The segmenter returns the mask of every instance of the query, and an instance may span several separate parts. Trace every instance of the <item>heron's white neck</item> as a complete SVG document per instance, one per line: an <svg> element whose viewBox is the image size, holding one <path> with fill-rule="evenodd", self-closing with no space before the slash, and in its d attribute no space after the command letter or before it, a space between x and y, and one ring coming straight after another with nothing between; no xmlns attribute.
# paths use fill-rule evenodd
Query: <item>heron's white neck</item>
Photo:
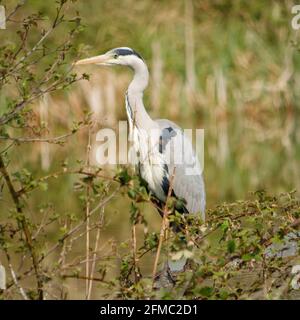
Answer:
<svg viewBox="0 0 300 320"><path fill-rule="evenodd" d="M127 110L129 121L133 121L134 125L140 128L147 130L153 128L154 122L150 117L145 109L143 102L143 93L148 85L149 78L149 74L147 66L144 62L137 58L136 58L134 62L131 66L134 71L134 75L133 79L128 88L127 95L129 106L133 119L130 118L130 115Z"/></svg>

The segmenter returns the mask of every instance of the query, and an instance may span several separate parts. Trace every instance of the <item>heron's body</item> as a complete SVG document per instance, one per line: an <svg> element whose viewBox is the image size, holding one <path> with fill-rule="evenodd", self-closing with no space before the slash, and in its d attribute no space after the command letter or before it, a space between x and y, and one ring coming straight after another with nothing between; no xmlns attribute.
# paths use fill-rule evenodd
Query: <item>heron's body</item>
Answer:
<svg viewBox="0 0 300 320"><path fill-rule="evenodd" d="M172 188L176 197L183 198L186 202L186 211L190 213L201 213L204 220L205 202L205 189L200 166L196 156L193 150L191 142L185 137L183 131L174 123L166 119L152 120L145 109L143 102L143 93L148 84L149 76L147 67L143 60L138 57L133 65L134 77L128 88L125 98L125 102L131 137L133 141L135 150L139 155L139 162L138 167L140 176L148 183L149 190L161 201L165 202L171 182L172 179ZM190 175L186 174L186 163L174 163L174 159L173 154L183 152L182 144L185 144L184 152L188 152L190 159L194 158L196 167L194 174ZM166 156L167 150L171 153L168 160Z"/></svg>
<svg viewBox="0 0 300 320"><path fill-rule="evenodd" d="M81 60L76 64L87 64L92 63L106 65L122 65L129 66L134 72L134 77L130 84L126 93L125 100L126 109L129 125L131 139L133 142L135 152L138 156L138 170L140 175L147 183L150 190L160 203L165 203L169 190L172 189L172 195L178 198L184 199L185 203L182 213L200 213L204 221L205 201L205 191L201 167L192 147L191 143L182 130L174 123L168 120L161 119L155 121L151 119L144 106L143 101L143 93L148 85L149 75L148 68L141 56L133 50L129 48L124 47L111 50L103 55L91 58ZM184 161L175 161L180 153ZM192 173L187 171L192 168Z"/></svg>

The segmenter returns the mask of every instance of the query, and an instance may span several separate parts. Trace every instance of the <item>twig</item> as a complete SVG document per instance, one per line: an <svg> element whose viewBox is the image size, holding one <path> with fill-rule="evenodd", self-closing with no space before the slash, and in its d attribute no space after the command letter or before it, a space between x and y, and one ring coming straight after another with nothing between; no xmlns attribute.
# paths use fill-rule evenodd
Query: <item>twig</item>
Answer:
<svg viewBox="0 0 300 320"><path fill-rule="evenodd" d="M7 15L6 20L6 21L10 21L10 19L18 10L20 8L24 5L26 1L24 0L22 2L17 4L13 10Z"/></svg>
<svg viewBox="0 0 300 320"><path fill-rule="evenodd" d="M66 138L67 138L77 133L77 130L66 134L59 136L51 138L28 138L16 137L4 136L0 136L0 140L10 140L15 142L26 143L38 142L53 143L64 143ZM85 127L83 126L82 126L81 129Z"/></svg>
<svg viewBox="0 0 300 320"><path fill-rule="evenodd" d="M136 225L137 224L133 223L132 228L132 247L133 263L134 279L136 284L139 281L140 277L140 276L138 268L137 248L136 241Z"/></svg>
<svg viewBox="0 0 300 320"><path fill-rule="evenodd" d="M161 251L163 241L165 237L165 232L168 228L168 216L169 212L168 207L168 201L171 195L173 186L173 181L175 173L175 167L174 167L172 175L170 179L170 183L166 200L163 212L163 217L162 221L161 226L159 241L157 251L153 268L152 277L152 288L153 288L155 284L155 280L157 269L159 259Z"/></svg>
<svg viewBox="0 0 300 320"><path fill-rule="evenodd" d="M10 149L15 143L16 142L13 142L11 143L6 147L2 150L0 151L0 155L4 154L4 153Z"/></svg>
<svg viewBox="0 0 300 320"><path fill-rule="evenodd" d="M49 93L58 89L60 89L59 85L61 84L62 88L65 83L65 78L69 74L73 67L71 67L70 70L65 73L65 77L54 82L46 89L42 90L43 84L49 80L49 76L47 79L48 71L45 74L46 79L41 81L32 92L31 96L24 98L18 103L14 107L11 111L0 116L0 125L4 125L14 118L16 114L23 110L29 104L40 97L45 93ZM26 60L36 52L37 52L45 41L57 26L63 22L63 17L65 16L61 12L65 2L63 0L57 9L57 12L55 17L54 22L50 28L46 31L30 50L25 53L19 60L11 64L10 68L0 77L0 81L4 82L6 78L13 76L24 68ZM20 51L17 49L16 54L18 55ZM53 70L51 66L50 72ZM70 84L76 80L69 82ZM42 59L43 57L46 55L42 55ZM53 65L56 65L56 61ZM16 6L16 11L18 8ZM14 14L14 11L11 13Z"/></svg>
<svg viewBox="0 0 300 320"><path fill-rule="evenodd" d="M21 286L18 281L18 279L14 270L12 266L10 257L8 253L7 248L3 248L3 250L5 253L8 263L8 264L12 277L14 283L20 292L20 293L24 300L29 300L24 290Z"/></svg>
<svg viewBox="0 0 300 320"><path fill-rule="evenodd" d="M96 263L97 254L99 242L101 229L101 225L99 225L97 229L97 232L96 237L94 250L93 254L91 270L90 275L90 280L88 294L88 301L91 297L93 283L93 279ZM104 205L101 209L100 220L102 222L104 215Z"/></svg>
<svg viewBox="0 0 300 320"><path fill-rule="evenodd" d="M37 184L41 182L46 181L49 179L53 178L57 178L59 176L67 174L77 174L84 175L97 178L101 178L115 182L119 182L116 178L112 177L106 176L97 172L88 172L81 169L77 170L69 170L65 167L63 170L41 177L36 180ZM24 187L17 191L16 191L19 197L20 196L24 194L30 190L34 190L34 187Z"/></svg>
<svg viewBox="0 0 300 320"><path fill-rule="evenodd" d="M70 230L55 244L43 255L39 259L38 263L40 263L51 254L69 237L80 229L84 225L86 221L86 216L84 220ZM89 176L94 177L100 177L109 180L113 181L118 182L118 180L114 178L107 177L101 174L97 173L90 173L82 170L78 170L70 171L63 170L50 175L45 176L37 180L40 182L44 181L52 177L68 173L71 174L80 174ZM121 189L119 185L113 192L97 205L94 209L89 212L91 217L101 206L105 206L118 192ZM32 266L21 275L17 277L20 279L30 274L33 269ZM26 189L22 189L15 193L17 193L19 197L27 191ZM6 286L9 288L15 283L10 283Z"/></svg>
<svg viewBox="0 0 300 320"><path fill-rule="evenodd" d="M4 249L8 263L8 264L12 277L14 283L20 292L20 293L24 300L29 300L24 290L21 286L18 281L18 279L15 273L10 260L10 257L6 249Z"/></svg>
<svg viewBox="0 0 300 320"><path fill-rule="evenodd" d="M85 270L86 274L86 299L89 299L89 292L90 282L89 278L90 274L90 265L89 261L90 251L90 233L89 229L90 219L90 183L88 182L86 186L86 266ZM89 173L90 170L90 161L91 141L91 126L89 126L88 131L88 142L87 146L86 163L87 169Z"/></svg>
<svg viewBox="0 0 300 320"><path fill-rule="evenodd" d="M79 279L92 281L91 280L98 282L101 282L107 284L108 284L110 283L106 281L102 278L94 277L89 277L73 274L66 274L61 276L64 278L74 278Z"/></svg>
<svg viewBox="0 0 300 320"><path fill-rule="evenodd" d="M39 299L43 301L43 283L42 278L39 272L39 264L34 247L32 241L32 236L27 223L26 218L22 210L22 206L19 200L18 194L15 190L5 166L4 162L2 157L0 155L0 170L5 180L12 198L15 204L17 211L20 215L20 225L22 229L25 236L26 244L28 248L32 258L33 266L35 273L37 281L37 290Z"/></svg>
<svg viewBox="0 0 300 320"><path fill-rule="evenodd" d="M67 249L66 246L67 241L64 241L62 245L61 251L60 253L60 257L58 261L58 265L60 266L64 266L65 262ZM65 229L67 229L67 221L66 219L64 226Z"/></svg>
<svg viewBox="0 0 300 320"><path fill-rule="evenodd" d="M0 78L0 80L2 80L6 77L11 74L11 72L18 70L17 67L21 64L37 50L45 40L53 31L58 25L58 24L62 22L61 18L59 21L59 16L62 8L64 4L62 3L58 9L54 21L53 25L49 28L29 51L21 58L20 59L16 64L12 66L10 71Z"/></svg>
<svg viewBox="0 0 300 320"><path fill-rule="evenodd" d="M84 220L70 230L55 244L42 256L40 258L38 262L39 263L40 263L51 254L59 247L61 246L63 242L73 234L76 232L85 224L86 220L84 218ZM121 188L117 188L116 190L105 199L101 202L103 206L107 204L117 193L120 189ZM29 269L25 271L22 275L18 276L18 280L19 280L28 275L32 272L33 268L34 267L30 267ZM8 285L7 283L7 288L10 288L13 284L14 283L9 283Z"/></svg>

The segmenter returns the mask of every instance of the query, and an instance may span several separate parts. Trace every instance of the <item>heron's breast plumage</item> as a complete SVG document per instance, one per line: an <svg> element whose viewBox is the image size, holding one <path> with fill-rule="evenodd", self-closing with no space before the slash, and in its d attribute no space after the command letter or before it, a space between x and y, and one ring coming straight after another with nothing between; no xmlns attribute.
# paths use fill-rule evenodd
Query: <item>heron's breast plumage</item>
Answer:
<svg viewBox="0 0 300 320"><path fill-rule="evenodd" d="M145 131L142 131L134 127L134 134L137 136L134 139L134 143L135 149L138 154L139 160L139 169L141 177L146 181L150 190L159 200L164 201L166 200L166 185L169 180L167 168L165 164L163 156L158 152L158 140L152 132L152 134Z"/></svg>
<svg viewBox="0 0 300 320"><path fill-rule="evenodd" d="M158 152L159 148L159 142L160 132L158 128L152 128L152 130L146 130L138 127L134 117L134 112L127 92L126 94L125 101L126 109L129 125L129 133L130 139L133 143L134 153L134 158L133 162L138 162L139 168L139 173L143 179L147 182L149 190L161 201L166 201L166 193L165 191L168 180L168 171L162 154Z"/></svg>

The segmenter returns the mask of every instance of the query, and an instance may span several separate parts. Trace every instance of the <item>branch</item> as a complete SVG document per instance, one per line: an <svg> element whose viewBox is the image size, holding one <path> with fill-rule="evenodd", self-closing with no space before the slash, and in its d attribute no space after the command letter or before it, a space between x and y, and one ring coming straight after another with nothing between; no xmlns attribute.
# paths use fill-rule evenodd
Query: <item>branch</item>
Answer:
<svg viewBox="0 0 300 320"><path fill-rule="evenodd" d="M30 143L34 142L43 143L43 142L51 144L51 143L56 144L61 144L65 143L65 139L75 134L79 130L75 130L71 132L63 135L51 138L28 138L4 136L0 136L0 140L10 140L15 142L24 143ZM86 126L82 126L80 129L84 128Z"/></svg>
<svg viewBox="0 0 300 320"><path fill-rule="evenodd" d="M90 279L88 295L88 299L89 301L91 296L93 284L93 280L96 264L97 254L100 237L101 228L104 216L104 207L103 205L101 209L100 218L101 224L98 226L96 236L95 245L93 254L91 270L90 275L91 281Z"/></svg>
<svg viewBox="0 0 300 320"><path fill-rule="evenodd" d="M158 247L157 251L153 268L152 277L152 288L154 287L155 283L155 279L157 270L158 262L162 246L163 241L165 236L165 231L167 230L168 226L168 217L169 213L168 206L168 201L171 196L171 195L173 188L173 182L176 168L174 166L173 172L171 178L166 201L163 212L163 217L161 227L159 240Z"/></svg>
<svg viewBox="0 0 300 320"><path fill-rule="evenodd" d="M19 195L15 190L5 166L2 156L0 156L0 171L3 176L5 180L12 198L16 207L17 211L20 215L20 224L22 229L25 236L26 244L30 252L37 281L37 286L38 296L40 300L43 300L43 283L42 278L39 272L39 268L38 261L34 247L32 241L32 236L27 223L26 218L22 210L22 205L19 200Z"/></svg>
<svg viewBox="0 0 300 320"><path fill-rule="evenodd" d="M17 288L19 289L20 293L24 300L29 300L24 290L21 286L18 281L18 279L14 270L12 266L10 257L7 251L7 249L4 249L5 254L7 259L9 268L10 270L13 281Z"/></svg>
<svg viewBox="0 0 300 320"><path fill-rule="evenodd" d="M71 274L66 274L61 276L64 278L72 278L85 280L92 281L101 282L107 284L108 284L110 283L101 278L95 277L89 277L73 274L75 275Z"/></svg>
<svg viewBox="0 0 300 320"><path fill-rule="evenodd" d="M88 300L90 297L89 291L90 285L90 280L88 279L90 275L90 264L89 260L90 252L90 234L89 230L90 220L90 194L91 188L90 183L86 183L86 206L85 210L86 218L86 260L85 268L86 276L86 299ZM88 139L86 157L86 166L89 173L90 170L90 162L91 140L91 126L89 126L88 135Z"/></svg>

